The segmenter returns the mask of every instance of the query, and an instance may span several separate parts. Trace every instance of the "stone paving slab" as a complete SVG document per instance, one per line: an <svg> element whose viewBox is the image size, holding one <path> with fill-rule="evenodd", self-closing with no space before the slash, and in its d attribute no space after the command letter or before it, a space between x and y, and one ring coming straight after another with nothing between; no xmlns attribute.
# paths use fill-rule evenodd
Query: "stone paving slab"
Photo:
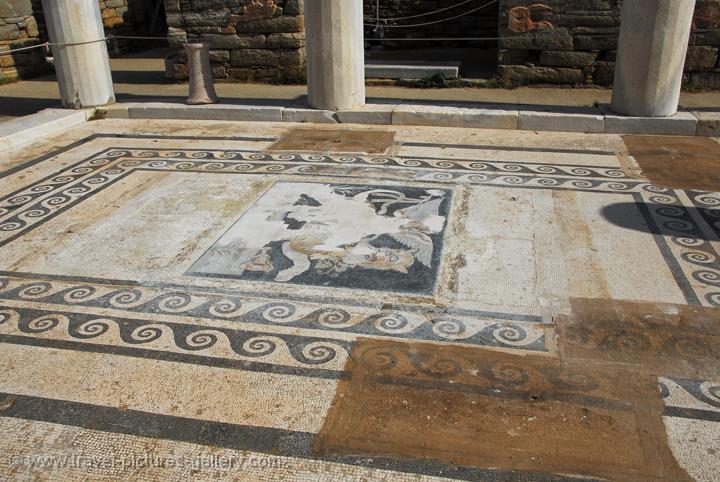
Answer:
<svg viewBox="0 0 720 482"><path fill-rule="evenodd" d="M548 108L523 106L519 109L518 118L518 129L523 130L572 132L601 133L605 133L605 117L599 108Z"/></svg>
<svg viewBox="0 0 720 482"><path fill-rule="evenodd" d="M691 112L698 120L698 126L697 135L708 137L716 137L720 135L720 111L709 111L691 110Z"/></svg>
<svg viewBox="0 0 720 482"><path fill-rule="evenodd" d="M713 480L718 471L720 412L716 346L720 274L717 211L720 193L655 184L624 163L627 147L618 135L379 125L110 119L88 122L34 144L8 149L0 162L0 390L0 478L124 479L407 480ZM314 150L272 150L272 146L301 130L332 131L327 141L357 135L391 139L369 154L350 144Z"/></svg>

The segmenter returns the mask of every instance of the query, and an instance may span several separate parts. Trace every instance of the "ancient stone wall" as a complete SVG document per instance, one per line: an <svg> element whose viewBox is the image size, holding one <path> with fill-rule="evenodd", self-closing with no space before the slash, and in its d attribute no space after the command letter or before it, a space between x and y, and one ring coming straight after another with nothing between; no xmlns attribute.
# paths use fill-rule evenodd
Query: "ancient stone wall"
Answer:
<svg viewBox="0 0 720 482"><path fill-rule="evenodd" d="M0 0L0 52L39 44L49 41L40 0ZM165 36L166 29L163 11L159 10L154 31L150 31L151 22L154 11L155 0L98 0L106 35L137 36ZM51 68L46 59L45 49L41 48L7 55L0 55L0 81L4 82L33 77L49 72ZM113 55L165 45L165 42L143 41L121 39L114 43L109 43L109 53Z"/></svg>
<svg viewBox="0 0 720 482"><path fill-rule="evenodd" d="M33 6L31 0L1 0L0 5L0 83L34 76L46 72L48 68L45 61L43 49L36 49L10 54L2 54L13 49L36 45L41 43L37 22L33 14Z"/></svg>
<svg viewBox="0 0 720 482"><path fill-rule="evenodd" d="M530 84L562 84L579 86L588 85L610 86L613 81L615 59L619 33L621 0L547 0L540 3L527 0L501 0L499 17L501 38L499 54L500 74L506 87ZM690 43L686 65L686 85L697 88L720 87L720 69L718 65L718 49L720 42L720 0L698 0L694 30Z"/></svg>
<svg viewBox="0 0 720 482"><path fill-rule="evenodd" d="M305 77L305 41L303 7L303 0L164 0L171 46L181 48L185 42L201 42L209 45L214 77L220 79L267 82L302 82ZM171 67L173 75L177 80L187 78L186 58L180 50Z"/></svg>
<svg viewBox="0 0 720 482"><path fill-rule="evenodd" d="M498 33L498 4L480 0L457 6L462 0L380 0L379 4L380 24L389 26L377 30L377 0L364 0L365 25L365 37L390 39L399 38L457 38L461 37L484 38L496 38ZM452 42L387 41L382 44L390 48L409 48L447 46L470 47L494 46L497 41L479 42L464 41ZM463 14L484 6L484 8L452 20L442 22L438 21ZM396 20L383 20L401 17L415 17ZM403 26L399 28L390 25Z"/></svg>

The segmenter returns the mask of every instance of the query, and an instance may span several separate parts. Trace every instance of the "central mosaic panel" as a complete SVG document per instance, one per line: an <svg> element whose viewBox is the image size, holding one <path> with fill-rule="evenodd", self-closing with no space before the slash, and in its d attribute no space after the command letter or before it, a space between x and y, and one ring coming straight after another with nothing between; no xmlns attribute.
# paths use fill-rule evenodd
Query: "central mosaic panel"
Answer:
<svg viewBox="0 0 720 482"><path fill-rule="evenodd" d="M190 275L375 290L420 293L432 293L436 282L451 199L450 190L412 187L278 182L270 189L207 251L189 268Z"/></svg>

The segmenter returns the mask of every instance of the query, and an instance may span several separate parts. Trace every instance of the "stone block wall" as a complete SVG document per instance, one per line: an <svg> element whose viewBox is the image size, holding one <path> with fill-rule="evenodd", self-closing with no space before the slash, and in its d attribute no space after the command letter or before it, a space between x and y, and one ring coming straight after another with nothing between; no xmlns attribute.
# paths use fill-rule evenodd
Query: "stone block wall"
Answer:
<svg viewBox="0 0 720 482"><path fill-rule="evenodd" d="M45 43L49 40L44 16L42 10L41 0L0 0L0 53L13 49ZM154 10L155 0L98 0L106 35L110 34L128 36L164 36L166 29L162 8L159 13L155 31L150 33L150 24ZM52 66L47 62L45 48L5 55L0 55L0 82L4 82L33 77L49 72ZM109 43L109 51L111 55L160 46L167 44L164 40L159 42L145 40L141 41L124 39L117 42L117 52L114 44Z"/></svg>
<svg viewBox="0 0 720 482"><path fill-rule="evenodd" d="M708 89L720 89L720 64L719 60L720 40L720 0L698 0L690 42L685 67L686 86L691 88Z"/></svg>
<svg viewBox="0 0 720 482"><path fill-rule="evenodd" d="M22 78L28 78L48 71L48 67L45 61L44 48L36 49L10 54L3 53L14 49L41 44L39 29L33 13L33 6L31 0L1 0L0 5L0 82L13 81Z"/></svg>
<svg viewBox="0 0 720 482"><path fill-rule="evenodd" d="M506 88L529 84L559 84L575 86L611 86L613 82L615 59L619 33L621 0L549 0L539 3L528 0L500 0L500 18L499 73ZM695 20L686 63L686 85L698 88L720 88L720 69L718 63L718 48L720 44L720 0L698 0Z"/></svg>
<svg viewBox="0 0 720 482"><path fill-rule="evenodd" d="M393 27L385 28L376 31L375 26L377 22L377 7L376 0L364 0L365 27L365 38L381 38L385 39L404 38L455 38L462 37L485 38L496 38L498 34L498 4L494 3L474 12L449 21L416 26L397 28ZM416 25L439 21L472 11L487 2L474 2L450 8L458 4L460 0L379 0L379 19L386 19L422 15L418 17L392 21L381 21L380 25ZM466 47L494 47L497 42L493 40L484 42L470 42L466 41L448 42L396 41L386 40L381 44L389 48L420 48L441 46ZM430 13L442 9L448 9L437 13Z"/></svg>
<svg viewBox="0 0 720 482"><path fill-rule="evenodd" d="M171 46L181 48L184 43L201 42L210 46L214 78L227 79L242 81L275 82L303 82L305 78L305 41L303 7L303 0L164 0ZM187 78L186 58L180 49L170 68L172 76L178 80Z"/></svg>

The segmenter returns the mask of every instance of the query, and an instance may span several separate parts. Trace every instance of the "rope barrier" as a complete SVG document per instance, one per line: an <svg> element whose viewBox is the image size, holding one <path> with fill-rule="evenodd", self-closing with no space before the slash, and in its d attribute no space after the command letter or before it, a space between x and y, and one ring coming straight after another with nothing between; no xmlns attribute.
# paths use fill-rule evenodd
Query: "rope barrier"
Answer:
<svg viewBox="0 0 720 482"><path fill-rule="evenodd" d="M18 52L26 51L39 48L48 48L52 46L75 46L112 41L113 41L117 51L117 39L151 40L168 40L168 36L162 37L135 36L110 35L101 39L81 42L64 43L48 42L30 46L15 48L10 50L0 51L0 55L9 55Z"/></svg>
<svg viewBox="0 0 720 482"><path fill-rule="evenodd" d="M400 17L393 17L381 19L387 21L393 21L410 19L437 14L438 13L456 8L476 0L466 0L459 3L447 7L424 13L420 14ZM379 9L377 12L379 22Z"/></svg>
<svg viewBox="0 0 720 482"><path fill-rule="evenodd" d="M471 14L480 10L488 7L498 2L498 0L491 0L491 1L479 7L470 10L461 14L451 17L439 20L421 23L417 24L405 25L383 25L379 28L412 28L424 26L432 25L445 22L459 18ZM363 24L369 27L374 26L369 24Z"/></svg>
<svg viewBox="0 0 720 482"><path fill-rule="evenodd" d="M502 39L499 37L466 37L446 38L430 37L426 38L418 37L389 38L385 37L381 38L377 37L375 38L365 38L365 41L385 41L389 42L402 41L496 41Z"/></svg>
<svg viewBox="0 0 720 482"><path fill-rule="evenodd" d="M117 51L117 39L142 40L169 40L169 37L133 36L110 35L104 38L90 41L70 43L60 43L46 42L35 45L0 51L0 56L41 48L48 48L52 46L74 46L105 42L112 40ZM366 41L387 41L391 42L404 41L494 41L504 39L500 37L431 37L427 38L421 37L404 37L402 38L365 38ZM617 37L619 34L586 34L586 36L594 38L610 38ZM714 32L717 30L709 29L699 29L691 31L691 33L699 33ZM385 26L388 27L412 27L410 26ZM493 0L490 4L497 2L499 0Z"/></svg>

